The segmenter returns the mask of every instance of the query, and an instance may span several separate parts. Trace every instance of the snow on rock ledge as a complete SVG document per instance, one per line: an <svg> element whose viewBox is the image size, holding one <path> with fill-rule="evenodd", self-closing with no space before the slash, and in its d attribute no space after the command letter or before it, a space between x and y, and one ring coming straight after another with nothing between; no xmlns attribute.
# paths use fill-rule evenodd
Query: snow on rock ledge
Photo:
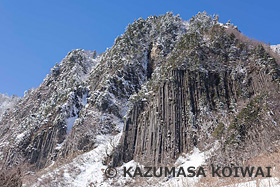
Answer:
<svg viewBox="0 0 280 187"><path fill-rule="evenodd" d="M280 55L280 44L276 45L272 45L271 48L272 50Z"/></svg>

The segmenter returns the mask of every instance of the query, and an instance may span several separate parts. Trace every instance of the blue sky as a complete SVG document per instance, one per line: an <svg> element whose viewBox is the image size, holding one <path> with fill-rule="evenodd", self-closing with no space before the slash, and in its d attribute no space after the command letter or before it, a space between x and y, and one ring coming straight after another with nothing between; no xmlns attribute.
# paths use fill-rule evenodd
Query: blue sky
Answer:
<svg viewBox="0 0 280 187"><path fill-rule="evenodd" d="M113 45L114 39L125 31L125 27L136 19L140 17L146 18L151 15L160 15L172 10L174 14L180 14L183 19L187 20L200 11L205 11L209 14L219 14L221 22L226 22L230 19L245 35L255 39L273 44L280 44L280 37L279 33L280 29L280 4L279 0L241 0L222 1L214 0L194 0L190 1L186 0L160 1L144 0L138 1L110 0L84 0L80 1L76 0L47 0L43 1L33 0L24 1L20 0L0 0L0 93L23 96L24 91L30 88L38 86L49 72L56 62L60 62L70 50L80 48L102 52Z"/></svg>

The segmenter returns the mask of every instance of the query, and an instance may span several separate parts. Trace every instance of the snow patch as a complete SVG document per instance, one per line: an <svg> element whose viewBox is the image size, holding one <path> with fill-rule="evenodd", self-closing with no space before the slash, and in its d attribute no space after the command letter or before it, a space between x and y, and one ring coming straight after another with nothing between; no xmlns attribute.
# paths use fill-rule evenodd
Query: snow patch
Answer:
<svg viewBox="0 0 280 187"><path fill-rule="evenodd" d="M192 166L197 168L198 167L205 163L206 158L205 153L200 152L198 148L195 147L192 153L193 154L188 154L185 156L180 156L175 163L175 165L180 165L178 166L182 167L187 170L188 167Z"/></svg>
<svg viewBox="0 0 280 187"><path fill-rule="evenodd" d="M87 102L88 93L86 92L87 93L83 94L82 101L82 105L85 106L86 106Z"/></svg>
<svg viewBox="0 0 280 187"><path fill-rule="evenodd" d="M280 55L280 44L276 45L272 45L270 46L272 50Z"/></svg>
<svg viewBox="0 0 280 187"><path fill-rule="evenodd" d="M67 133L68 135L74 125L75 122L78 117L77 114L76 116L68 118L65 120L67 128Z"/></svg>
<svg viewBox="0 0 280 187"><path fill-rule="evenodd" d="M190 167L191 166L197 168L205 164L206 159L210 158L211 154L216 150L218 149L220 145L218 141L216 141L211 149L207 150L209 151L202 152L196 147L194 147L193 152L187 154L183 154L183 155L179 157L175 163L177 170L181 167L183 167L186 172L189 166ZM184 178L186 177L178 177L172 178L166 182L162 182L161 185L162 186L174 186L183 187L187 184L190 186L195 186L198 184L200 177Z"/></svg>
<svg viewBox="0 0 280 187"><path fill-rule="evenodd" d="M25 136L25 132L21 132L23 133L18 134L15 141L16 143L16 144L20 142L20 140L21 142L24 136Z"/></svg>

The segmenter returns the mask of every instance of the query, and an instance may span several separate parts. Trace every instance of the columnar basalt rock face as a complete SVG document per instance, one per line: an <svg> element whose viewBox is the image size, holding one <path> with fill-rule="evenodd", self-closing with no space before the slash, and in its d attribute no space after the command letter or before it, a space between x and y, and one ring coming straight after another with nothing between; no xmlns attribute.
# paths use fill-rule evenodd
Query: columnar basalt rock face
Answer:
<svg viewBox="0 0 280 187"><path fill-rule="evenodd" d="M145 165L166 165L175 161L180 154L190 152L195 146L202 150L208 150L218 142L219 146L208 162L218 164L227 164L231 163L242 164L246 160L257 155L259 151L271 151L275 148L271 141L279 140L278 117L271 115L279 112L278 106L279 102L279 66L261 46L246 45L241 48L242 43L232 35L225 34L213 27L212 39L191 48L183 48L191 43L184 43L185 37L182 38L183 47L179 42L166 62L167 66L162 66L161 76L154 75L149 82L145 88L145 93L139 91L126 117L123 136L113 160L114 165L134 159ZM206 35L212 35L209 30ZM191 41L187 33L186 38ZM215 35L222 36L215 39Z"/></svg>
<svg viewBox="0 0 280 187"><path fill-rule="evenodd" d="M235 84L233 80L227 80L227 73L196 72L185 70L174 70L169 73L172 80L161 83L156 93L146 101L137 104L130 114L125 124L124 135L124 150L131 150L131 152L125 151L125 160L127 161L132 158L147 164L165 164L172 163L181 153L191 151L195 145L204 148L204 142L211 143L212 139L206 135L215 124L217 119L212 113L215 109L221 113L227 111L232 100L236 100L237 89L228 85ZM215 117L214 119L208 115Z"/></svg>
<svg viewBox="0 0 280 187"><path fill-rule="evenodd" d="M253 102L263 93L268 93L267 98L279 92L271 90L271 87L264 87L260 85L270 85L279 90L278 84L272 82L272 77L261 71L256 74L252 72L252 75L243 79L234 79L230 69L224 72L193 72L186 70L174 70L168 75L174 79L163 83L159 87L158 91L149 99L136 104L129 114L125 123L124 133L122 145L124 149L123 160L126 162L133 159L147 165L166 165L171 163L178 158L179 154L189 152L196 146L202 150L206 150L213 145L216 140L220 141L222 146L218 154L211 158L210 162L218 164L225 163L240 163L244 160L257 155L259 150L266 150L272 148L271 142L279 139L279 129L272 123L278 123L271 119L263 119L266 111L273 110L273 106L277 106L278 101L272 101L271 106L267 106L266 110L258 112L263 115L257 119L245 123L244 129L238 129L241 127L233 127L234 120L242 115L247 107L247 103ZM230 140L231 135L239 132L241 142ZM219 127L222 123L225 130L215 133L215 129ZM252 83L244 88L242 84L245 80ZM256 105L261 108L265 106L261 102ZM246 118L254 114L247 114ZM243 121L237 122L243 125ZM231 132L232 128L236 128Z"/></svg>

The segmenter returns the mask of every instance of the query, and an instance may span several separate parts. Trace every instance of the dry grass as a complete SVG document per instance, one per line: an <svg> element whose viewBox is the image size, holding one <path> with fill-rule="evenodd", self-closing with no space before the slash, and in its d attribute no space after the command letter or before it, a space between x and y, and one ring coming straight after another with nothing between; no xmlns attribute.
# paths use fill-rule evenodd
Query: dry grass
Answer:
<svg viewBox="0 0 280 187"><path fill-rule="evenodd" d="M72 154L65 158L61 158L57 160L54 164L46 167L45 168L35 172L28 172L28 174L23 176L22 180L24 185L30 186L36 184L40 184L41 187L45 186L47 187L54 183L55 183L64 177L64 170L67 169L69 173L78 173L77 168L73 167L63 167L71 163L79 154ZM54 173L54 176L50 175L47 174L51 172ZM40 181L37 180L40 179Z"/></svg>
<svg viewBox="0 0 280 187"><path fill-rule="evenodd" d="M272 167L271 174L272 178L276 178L280 179L280 148L279 148L272 153L261 154L257 157L251 159L246 162L245 162L243 167L249 166L260 167L264 168L267 167ZM222 177L221 178L215 177L211 177L211 174L208 173L205 178L201 178L199 184L196 186L201 187L211 187L226 186L228 185L233 186L237 186L238 183L241 183L251 181L256 181L256 186L263 186L261 183L262 177L253 178L245 177L247 178L238 177L236 178L232 177L228 178ZM272 182L269 186L273 186ZM273 180L269 178L267 178L271 181Z"/></svg>
<svg viewBox="0 0 280 187"><path fill-rule="evenodd" d="M21 187L22 185L22 171L20 167L13 167L15 168L4 169L3 171L3 167L0 173L0 186L3 187Z"/></svg>
<svg viewBox="0 0 280 187"><path fill-rule="evenodd" d="M259 166L263 167L267 167L269 166L273 168L272 175L274 177L276 177L280 179L280 147L279 147L274 151L276 152L270 153L262 154L257 157L254 158L249 160L247 163L249 165Z"/></svg>

